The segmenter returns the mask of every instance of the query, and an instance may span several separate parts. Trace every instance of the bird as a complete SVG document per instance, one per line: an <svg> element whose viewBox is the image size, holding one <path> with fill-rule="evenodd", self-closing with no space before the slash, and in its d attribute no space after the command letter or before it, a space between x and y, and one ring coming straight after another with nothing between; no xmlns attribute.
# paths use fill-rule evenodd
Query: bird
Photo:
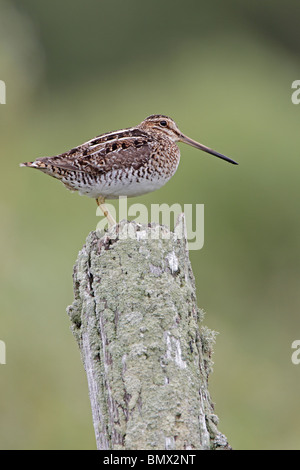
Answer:
<svg viewBox="0 0 300 470"><path fill-rule="evenodd" d="M20 163L20 166L34 168L39 170L59 180L70 190L94 198L111 226L116 223L105 206L105 199L115 199L121 196L133 197L142 195L157 190L167 183L177 170L180 159L180 150L177 143L182 142L233 164L237 166L237 162L188 137L181 132L173 119L165 115L155 114L149 116L136 126L102 134L64 153L50 157L41 157L31 162Z"/></svg>

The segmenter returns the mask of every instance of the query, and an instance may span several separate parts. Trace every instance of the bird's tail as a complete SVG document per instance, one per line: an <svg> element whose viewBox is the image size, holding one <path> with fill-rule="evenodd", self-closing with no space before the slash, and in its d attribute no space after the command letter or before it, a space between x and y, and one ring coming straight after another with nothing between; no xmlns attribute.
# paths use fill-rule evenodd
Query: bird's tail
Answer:
<svg viewBox="0 0 300 470"><path fill-rule="evenodd" d="M24 163L20 163L19 166L22 167L31 167L33 163L34 162L26 162Z"/></svg>
<svg viewBox="0 0 300 470"><path fill-rule="evenodd" d="M36 168L41 170L45 170L47 167L47 165L41 160L35 160L37 161L29 162L20 163L20 167L27 167Z"/></svg>

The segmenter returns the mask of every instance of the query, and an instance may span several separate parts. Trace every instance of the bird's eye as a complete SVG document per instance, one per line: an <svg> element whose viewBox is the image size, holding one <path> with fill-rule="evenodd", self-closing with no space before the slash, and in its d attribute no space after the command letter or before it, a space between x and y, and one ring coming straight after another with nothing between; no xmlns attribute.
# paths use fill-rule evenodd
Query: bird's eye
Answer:
<svg viewBox="0 0 300 470"><path fill-rule="evenodd" d="M161 120L163 121L160 121L160 125L163 127L166 127L167 126L167 122L165 120Z"/></svg>

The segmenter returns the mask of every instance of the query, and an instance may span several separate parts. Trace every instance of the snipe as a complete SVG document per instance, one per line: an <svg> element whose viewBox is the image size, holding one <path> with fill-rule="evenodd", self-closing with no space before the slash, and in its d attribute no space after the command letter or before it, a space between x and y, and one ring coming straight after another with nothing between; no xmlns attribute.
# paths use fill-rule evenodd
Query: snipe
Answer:
<svg viewBox="0 0 300 470"><path fill-rule="evenodd" d="M37 158L34 162L27 162L20 165L38 169L47 174L60 180L69 189L96 199L97 203L100 207L111 225L115 223L104 205L105 199L113 199L122 196L132 197L142 195L160 188L173 176L177 169L180 158L180 151L175 142L183 142L229 162L233 164L237 163L225 156L193 140L181 133L176 124L171 118L163 115L151 115L135 127L102 134L83 144L57 156Z"/></svg>

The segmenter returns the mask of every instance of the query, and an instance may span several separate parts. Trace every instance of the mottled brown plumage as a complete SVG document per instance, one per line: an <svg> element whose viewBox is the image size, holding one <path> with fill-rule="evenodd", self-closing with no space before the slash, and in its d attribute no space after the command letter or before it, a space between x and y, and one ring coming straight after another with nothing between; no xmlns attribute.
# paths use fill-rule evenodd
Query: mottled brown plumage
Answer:
<svg viewBox="0 0 300 470"><path fill-rule="evenodd" d="M131 197L141 195L158 189L166 183L176 172L180 158L180 152L176 142L181 141L235 164L235 162L205 146L196 142L182 134L172 119L163 115L151 115L135 127L112 132L100 135L83 144L57 156L39 158L32 162L24 163L20 165L38 169L47 174L60 180L69 190L76 190L80 193L95 198L105 213L104 199L112 199L121 196Z"/></svg>

